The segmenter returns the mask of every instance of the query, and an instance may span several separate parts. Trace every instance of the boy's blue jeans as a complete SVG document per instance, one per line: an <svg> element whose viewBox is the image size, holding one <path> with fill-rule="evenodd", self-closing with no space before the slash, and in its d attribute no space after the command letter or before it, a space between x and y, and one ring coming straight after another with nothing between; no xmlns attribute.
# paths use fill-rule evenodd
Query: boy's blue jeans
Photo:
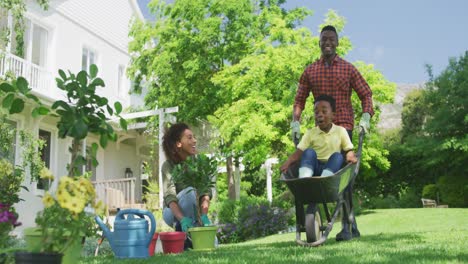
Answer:
<svg viewBox="0 0 468 264"><path fill-rule="evenodd" d="M333 172L337 172L341 167L344 161L343 155L338 152L333 153L330 157L326 163L321 162L317 159L317 155L314 149L309 148L304 151L302 155L301 160L300 167L306 167L312 169L315 175L320 176L325 168Z"/></svg>

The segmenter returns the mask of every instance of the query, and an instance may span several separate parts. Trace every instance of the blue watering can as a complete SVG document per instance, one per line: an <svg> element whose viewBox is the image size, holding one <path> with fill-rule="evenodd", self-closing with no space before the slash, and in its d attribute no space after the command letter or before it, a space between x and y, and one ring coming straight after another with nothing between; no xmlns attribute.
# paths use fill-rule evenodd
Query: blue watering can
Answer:
<svg viewBox="0 0 468 264"><path fill-rule="evenodd" d="M104 235L108 240L114 253L117 258L145 258L149 257L149 253L148 248L154 234L156 225L155 219L152 213L146 210L138 209L123 209L118 212L115 218L114 225L114 230L112 233L97 215L95 220L103 231ZM148 216L151 221L151 228L148 232L149 227L148 222L143 216Z"/></svg>

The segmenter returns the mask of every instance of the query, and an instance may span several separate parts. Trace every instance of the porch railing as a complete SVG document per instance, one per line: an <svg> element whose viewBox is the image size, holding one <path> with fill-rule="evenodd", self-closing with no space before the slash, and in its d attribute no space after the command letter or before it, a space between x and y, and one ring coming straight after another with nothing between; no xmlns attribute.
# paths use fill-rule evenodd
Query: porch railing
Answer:
<svg viewBox="0 0 468 264"><path fill-rule="evenodd" d="M98 199L103 201L111 210L124 207L128 205L134 205L136 202L135 190L135 186L136 178L113 179L108 180L92 181L95 188Z"/></svg>
<svg viewBox="0 0 468 264"><path fill-rule="evenodd" d="M53 77L52 73L37 65L36 65L29 61L25 60L10 53L5 53L0 50L0 76L4 76L8 73L12 74L16 77L22 76L28 80L30 88L34 90L43 94L50 94L50 87L55 86L53 82Z"/></svg>

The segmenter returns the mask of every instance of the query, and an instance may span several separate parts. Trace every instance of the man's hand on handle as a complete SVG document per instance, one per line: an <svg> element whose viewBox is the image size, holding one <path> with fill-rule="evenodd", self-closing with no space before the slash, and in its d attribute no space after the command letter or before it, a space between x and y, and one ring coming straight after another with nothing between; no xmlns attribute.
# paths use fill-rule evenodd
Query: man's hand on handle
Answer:
<svg viewBox="0 0 468 264"><path fill-rule="evenodd" d="M300 137L300 125L299 121L292 121L291 123L292 135L292 139L294 142L299 141Z"/></svg>
<svg viewBox="0 0 468 264"><path fill-rule="evenodd" d="M370 114L368 113L363 113L361 117L361 119L359 123L359 127L363 129L366 134L369 132L370 126Z"/></svg>

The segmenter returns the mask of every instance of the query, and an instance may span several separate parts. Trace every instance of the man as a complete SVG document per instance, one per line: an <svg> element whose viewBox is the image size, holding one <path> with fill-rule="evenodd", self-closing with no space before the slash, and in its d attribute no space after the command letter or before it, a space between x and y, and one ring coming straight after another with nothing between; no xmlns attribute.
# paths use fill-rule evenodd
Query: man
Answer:
<svg viewBox="0 0 468 264"><path fill-rule="evenodd" d="M339 44L338 34L333 26L328 25L322 28L319 44L321 51L321 58L307 67L300 78L299 85L296 95L293 110L293 121L291 125L293 130L293 136L299 138L299 121L308 96L312 92L314 98L324 94L331 95L336 101L336 112L334 120L334 124L344 127L347 131L350 138L352 138L352 132L354 125L354 113L351 101L352 89L356 92L361 101L363 113L359 125L366 133L370 127L370 117L374 114L372 102L372 91L367 83L356 68L350 63L339 57L336 53L336 49ZM355 219L352 228L352 233L350 234L346 221L342 221L343 225L342 231L337 234L336 241L348 240L352 238L360 236Z"/></svg>

